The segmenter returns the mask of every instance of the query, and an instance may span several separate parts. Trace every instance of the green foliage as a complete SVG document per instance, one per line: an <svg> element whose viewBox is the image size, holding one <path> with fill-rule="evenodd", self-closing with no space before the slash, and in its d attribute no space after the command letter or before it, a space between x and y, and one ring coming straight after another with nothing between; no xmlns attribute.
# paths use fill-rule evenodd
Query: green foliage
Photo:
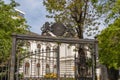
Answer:
<svg viewBox="0 0 120 80"><path fill-rule="evenodd" d="M12 33L21 33L21 34L25 33L28 28L28 25L25 24L25 20L24 18L19 16L19 12L15 11L15 7L18 5L15 1L11 0L11 3L9 4L5 4L4 1L0 0L0 63L5 61L9 59L11 51L11 44L12 42L11 37Z"/></svg>
<svg viewBox="0 0 120 80"><path fill-rule="evenodd" d="M116 18L119 17L120 17L120 0L116 0L114 7L112 9L112 13Z"/></svg>
<svg viewBox="0 0 120 80"><path fill-rule="evenodd" d="M116 18L120 17L120 5L119 7L120 3L120 0L100 0L100 3L99 1L97 8L98 6L97 11L99 11L100 15L100 16L104 17L106 23L109 24L113 23L115 19L118 19Z"/></svg>
<svg viewBox="0 0 120 80"><path fill-rule="evenodd" d="M116 68L116 69L120 67L120 51L119 53L120 47L120 35L119 37L120 33L120 18L118 19L116 19L114 23L110 25L109 26L109 27L102 31L100 35L98 36L100 51L99 49L99 54L100 62L108 67L112 67Z"/></svg>

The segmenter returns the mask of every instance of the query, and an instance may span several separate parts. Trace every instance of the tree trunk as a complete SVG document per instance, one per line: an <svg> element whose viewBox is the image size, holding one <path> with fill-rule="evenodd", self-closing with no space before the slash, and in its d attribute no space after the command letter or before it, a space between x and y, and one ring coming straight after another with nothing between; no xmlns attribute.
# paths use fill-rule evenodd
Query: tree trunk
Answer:
<svg viewBox="0 0 120 80"><path fill-rule="evenodd" d="M78 73L79 77L84 78L82 77L86 77L86 69L87 71L86 66L86 58L85 53L83 47L84 46L80 47L79 46L78 55L78 60L79 58L78 67Z"/></svg>
<svg viewBox="0 0 120 80"><path fill-rule="evenodd" d="M108 76L108 80L118 80L119 76L119 70L116 70L116 69L112 67L113 68L107 68Z"/></svg>
<svg viewBox="0 0 120 80"><path fill-rule="evenodd" d="M79 59L78 64L78 75L79 79L82 79L86 77L86 58L84 50L84 45L79 45L78 54L78 61ZM83 39L83 31L81 25L79 25L78 28L78 37L79 39Z"/></svg>

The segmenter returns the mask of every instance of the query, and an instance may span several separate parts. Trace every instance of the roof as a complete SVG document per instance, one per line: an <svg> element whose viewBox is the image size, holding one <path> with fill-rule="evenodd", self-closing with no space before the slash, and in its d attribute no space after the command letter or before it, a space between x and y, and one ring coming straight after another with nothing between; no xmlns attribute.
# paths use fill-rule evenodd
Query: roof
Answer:
<svg viewBox="0 0 120 80"><path fill-rule="evenodd" d="M24 34L28 35L39 36L41 35L34 32L28 31Z"/></svg>

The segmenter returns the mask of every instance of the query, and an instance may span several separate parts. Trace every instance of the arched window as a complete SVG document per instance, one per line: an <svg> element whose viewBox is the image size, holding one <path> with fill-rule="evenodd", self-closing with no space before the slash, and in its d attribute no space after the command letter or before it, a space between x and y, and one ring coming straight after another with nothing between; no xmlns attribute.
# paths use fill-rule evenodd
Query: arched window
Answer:
<svg viewBox="0 0 120 80"><path fill-rule="evenodd" d="M36 67L38 67L36 69L38 70L36 71L38 76L40 75L40 63L37 63Z"/></svg>
<svg viewBox="0 0 120 80"><path fill-rule="evenodd" d="M50 57L50 47L47 46L46 49L46 57Z"/></svg>
<svg viewBox="0 0 120 80"><path fill-rule="evenodd" d="M57 73L57 67L58 66L54 65L53 72L56 73Z"/></svg>
<svg viewBox="0 0 120 80"><path fill-rule="evenodd" d="M40 54L41 46L40 44L39 44L37 44L37 49Z"/></svg>
<svg viewBox="0 0 120 80"><path fill-rule="evenodd" d="M40 49L41 47L41 45L39 44L37 44L37 48Z"/></svg>
<svg viewBox="0 0 120 80"><path fill-rule="evenodd" d="M58 49L56 44L54 47L53 45L53 57L56 58L57 56Z"/></svg>
<svg viewBox="0 0 120 80"><path fill-rule="evenodd" d="M26 62L25 65L25 75L29 75L29 69L30 65L29 62Z"/></svg>
<svg viewBox="0 0 120 80"><path fill-rule="evenodd" d="M46 74L49 73L50 73L50 47L48 45L46 48Z"/></svg>
<svg viewBox="0 0 120 80"><path fill-rule="evenodd" d="M31 43L29 42L27 42L27 48L29 52L31 49Z"/></svg>
<svg viewBox="0 0 120 80"><path fill-rule="evenodd" d="M48 51L50 51L50 47L47 46L46 49L46 51L50 52Z"/></svg>
<svg viewBox="0 0 120 80"><path fill-rule="evenodd" d="M49 64L46 64L46 74L50 73L50 68Z"/></svg>
<svg viewBox="0 0 120 80"><path fill-rule="evenodd" d="M54 65L54 68L56 68L56 65Z"/></svg>
<svg viewBox="0 0 120 80"><path fill-rule="evenodd" d="M27 42L27 46L31 46L30 42Z"/></svg>

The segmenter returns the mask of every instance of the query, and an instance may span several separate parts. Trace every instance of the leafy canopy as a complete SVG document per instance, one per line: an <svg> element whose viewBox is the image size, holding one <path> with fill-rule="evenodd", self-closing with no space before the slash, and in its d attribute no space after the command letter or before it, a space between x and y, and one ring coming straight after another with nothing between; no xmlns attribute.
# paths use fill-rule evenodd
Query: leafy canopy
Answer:
<svg viewBox="0 0 120 80"><path fill-rule="evenodd" d="M119 7L120 3L120 0L100 0L99 4L98 2L97 11L102 15L100 16L104 18L106 23L109 24L113 23L115 19L118 19L116 18L120 17L120 11L119 13L120 9L120 5Z"/></svg>
<svg viewBox="0 0 120 80"><path fill-rule="evenodd" d="M54 18L56 22L61 22L65 24L65 25L70 24L75 31L76 31L77 35L77 37L82 38L83 38L83 33L86 28L87 28L88 31L93 30L93 31L98 29L99 22L96 21L98 18L97 10L95 9L97 5L97 2L99 1L95 0L44 0L44 6L45 4L47 11L51 14L46 16L50 18ZM90 26L92 25L93 27Z"/></svg>
<svg viewBox="0 0 120 80"><path fill-rule="evenodd" d="M11 50L11 42L12 44L11 37L12 33L25 33L26 31L27 29L28 31L28 25L25 24L26 21L25 20L23 17L21 17L19 12L15 10L15 7L19 5L15 2L16 1L11 0L11 3L9 4L5 4L4 1L0 0L0 63L7 60L10 56Z"/></svg>
<svg viewBox="0 0 120 80"><path fill-rule="evenodd" d="M105 65L109 67L119 68L120 66L120 51L119 53L120 47L120 35L119 37L120 33L120 18L118 19L116 19L114 23L110 25L109 26L109 27L102 31L100 35L98 36L100 51L99 49L99 54L100 62Z"/></svg>
<svg viewBox="0 0 120 80"><path fill-rule="evenodd" d="M98 7L100 7L99 10L102 11L101 9L105 9L103 13L108 13L107 16L106 21L108 24L111 23L113 23L109 25L108 28L107 28L101 32L102 33L98 36L100 51L99 50L100 57L100 61L101 63L107 65L105 66L110 67L119 68L120 66L120 57L119 59L120 55L119 51L120 49L120 36L119 38L120 32L120 11L119 13L120 9L120 0L104 0L107 2L103 2L103 4ZM102 6L103 5L105 6Z"/></svg>

